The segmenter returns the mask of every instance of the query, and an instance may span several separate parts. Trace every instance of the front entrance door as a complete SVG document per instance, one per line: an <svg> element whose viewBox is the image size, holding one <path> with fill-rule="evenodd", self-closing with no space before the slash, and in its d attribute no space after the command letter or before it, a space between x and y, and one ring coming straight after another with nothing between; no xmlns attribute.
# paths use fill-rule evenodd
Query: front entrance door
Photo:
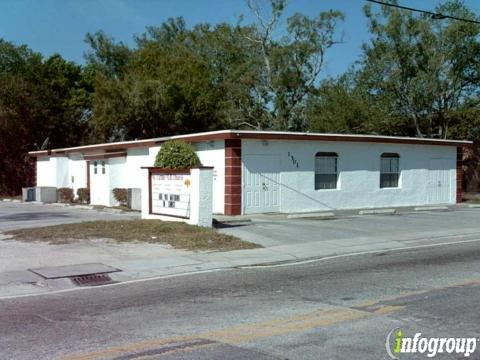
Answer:
<svg viewBox="0 0 480 360"><path fill-rule="evenodd" d="M243 157L243 205L245 214L255 213L280 212L280 160L278 155L247 155Z"/></svg>
<svg viewBox="0 0 480 360"><path fill-rule="evenodd" d="M449 203L451 199L450 162L450 160L446 159L430 159L429 164L428 192L428 203L432 204L436 204Z"/></svg>
<svg viewBox="0 0 480 360"><path fill-rule="evenodd" d="M91 199L90 203L93 205L99 205L110 206L110 196L109 187L108 168L107 159L102 160L98 160L90 161L90 195Z"/></svg>

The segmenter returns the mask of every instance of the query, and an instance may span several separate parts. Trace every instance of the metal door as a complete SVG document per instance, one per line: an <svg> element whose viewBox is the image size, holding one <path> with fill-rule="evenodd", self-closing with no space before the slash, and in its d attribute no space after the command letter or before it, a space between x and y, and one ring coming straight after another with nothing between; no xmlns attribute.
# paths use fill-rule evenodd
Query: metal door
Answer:
<svg viewBox="0 0 480 360"><path fill-rule="evenodd" d="M430 159L429 164L428 187L428 203L432 204L436 204L449 203L451 199L450 165L451 161L447 159Z"/></svg>

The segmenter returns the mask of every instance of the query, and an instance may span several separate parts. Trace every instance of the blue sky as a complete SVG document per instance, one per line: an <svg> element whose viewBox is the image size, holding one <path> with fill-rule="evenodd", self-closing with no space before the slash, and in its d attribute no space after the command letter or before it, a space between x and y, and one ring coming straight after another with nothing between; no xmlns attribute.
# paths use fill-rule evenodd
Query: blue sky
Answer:
<svg viewBox="0 0 480 360"><path fill-rule="evenodd" d="M170 17L183 16L189 26L202 22L214 23L223 22L236 22L240 15L246 15L245 21L249 22L248 10L243 0L0 0L0 38L20 44L25 44L47 56L57 52L67 59L82 63L86 45L83 41L86 33L101 30L117 39L133 45L132 35L142 33L146 26L159 24ZM327 62L324 75L336 75L345 71L360 55L362 43L368 41L369 36L362 10L365 0L290 0L286 13L300 12L312 16L329 9L338 9L346 15L345 21L340 27L344 42L331 49L327 55ZM399 4L432 10L441 1L435 0L399 0ZM480 14L480 0L464 0L465 4L477 14Z"/></svg>

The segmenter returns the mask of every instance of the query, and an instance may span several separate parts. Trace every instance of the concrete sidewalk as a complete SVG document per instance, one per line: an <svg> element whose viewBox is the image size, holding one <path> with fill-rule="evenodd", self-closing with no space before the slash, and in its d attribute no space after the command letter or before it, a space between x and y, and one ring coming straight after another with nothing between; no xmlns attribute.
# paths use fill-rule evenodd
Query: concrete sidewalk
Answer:
<svg viewBox="0 0 480 360"><path fill-rule="evenodd" d="M375 214L363 215L345 213L333 220L298 218L288 218L283 215L259 215L246 222L242 217L237 223L225 224L218 230L261 245L263 248L225 252L192 252L174 249L165 245L141 243L117 243L106 239L86 240L63 245L51 245L39 242L35 243L12 241L0 233L0 297L46 293L59 290L76 289L70 278L46 279L28 270L46 267L57 267L69 265L102 264L123 270L111 274L112 279L120 282L220 269L255 266L273 266L334 256L368 252L382 252L411 247L426 246L467 241L480 241L480 208L472 208L465 206L455 206L446 211L418 211L404 209L396 215ZM0 211L0 232L10 228L29 227L33 223L46 225L55 222L63 223L95 219L99 216L114 219L123 218L130 215L114 214L106 215L87 210L53 211L49 208L47 213L42 207L11 204ZM31 220L32 212L36 216L43 214L42 218Z"/></svg>
<svg viewBox="0 0 480 360"><path fill-rule="evenodd" d="M119 282L212 270L254 266L269 266L363 252L382 252L410 247L425 246L467 241L480 241L480 231L469 230L462 233L455 231L434 232L421 237L401 236L385 239L368 237L335 241L314 241L307 243L273 246L266 248L222 252L196 253L171 249L165 246L146 244L116 244L103 240L83 242L66 245L55 245L22 243L15 241L0 241L2 252L0 258L0 298L30 294L38 294L61 290L77 288L68 278L51 280L45 279L27 270L44 266L57 266L90 263L100 263L123 270L110 275L112 279Z"/></svg>

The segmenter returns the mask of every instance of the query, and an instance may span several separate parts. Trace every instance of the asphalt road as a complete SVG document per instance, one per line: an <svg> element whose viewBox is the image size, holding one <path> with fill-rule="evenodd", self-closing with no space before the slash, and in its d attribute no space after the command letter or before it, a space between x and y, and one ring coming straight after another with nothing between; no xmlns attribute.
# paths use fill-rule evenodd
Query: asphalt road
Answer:
<svg viewBox="0 0 480 360"><path fill-rule="evenodd" d="M399 326L409 337L419 332L428 337L479 337L480 275L480 241L471 243L334 259L301 265L254 269L240 269L111 286L36 297L0 300L0 359L7 359L255 359L387 359L385 344L387 333ZM469 359L480 359L479 348ZM428 358L424 355L415 357L402 354L402 358ZM440 357L446 359L463 357L451 355Z"/></svg>

